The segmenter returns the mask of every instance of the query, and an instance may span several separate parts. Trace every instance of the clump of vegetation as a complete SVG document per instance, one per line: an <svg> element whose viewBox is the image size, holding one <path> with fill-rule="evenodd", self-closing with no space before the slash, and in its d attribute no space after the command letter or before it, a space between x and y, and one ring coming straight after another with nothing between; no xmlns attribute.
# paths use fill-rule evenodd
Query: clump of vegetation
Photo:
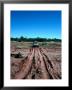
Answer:
<svg viewBox="0 0 72 90"><path fill-rule="evenodd" d="M16 57L14 58L22 58L22 56L20 52L14 56Z"/></svg>
<svg viewBox="0 0 72 90"><path fill-rule="evenodd" d="M22 58L22 56L20 52L16 54L11 54L12 57L17 58Z"/></svg>

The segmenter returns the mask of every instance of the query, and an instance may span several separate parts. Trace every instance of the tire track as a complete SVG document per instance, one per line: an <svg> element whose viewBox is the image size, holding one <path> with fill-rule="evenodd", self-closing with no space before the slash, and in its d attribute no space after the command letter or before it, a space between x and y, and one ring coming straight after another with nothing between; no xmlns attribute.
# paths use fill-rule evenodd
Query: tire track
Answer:
<svg viewBox="0 0 72 90"><path fill-rule="evenodd" d="M58 72L56 71L58 71L56 67L55 69L55 66L57 62L56 63L57 59L55 60L49 60L47 53L44 49L41 49L42 54L43 52L43 56L45 63L46 67L50 77L50 79L60 79L61 77L59 73L58 75ZM55 59L55 58L54 57L54 59Z"/></svg>
<svg viewBox="0 0 72 90"><path fill-rule="evenodd" d="M30 52L30 56L29 54L27 59L26 66L24 63L23 66L20 72L19 72L15 75L15 79L20 79L25 78L28 73L30 70L32 65L32 61L34 54L34 48L31 53Z"/></svg>
<svg viewBox="0 0 72 90"><path fill-rule="evenodd" d="M41 63L41 67L42 75L42 79L48 79L48 74L46 70L45 66L42 55L39 49L38 50L39 56Z"/></svg>

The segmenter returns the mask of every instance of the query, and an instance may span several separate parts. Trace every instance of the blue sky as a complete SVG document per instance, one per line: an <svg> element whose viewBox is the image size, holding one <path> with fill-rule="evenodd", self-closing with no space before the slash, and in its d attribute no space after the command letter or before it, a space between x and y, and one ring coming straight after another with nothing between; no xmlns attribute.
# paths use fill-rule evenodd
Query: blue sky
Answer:
<svg viewBox="0 0 72 90"><path fill-rule="evenodd" d="M61 23L62 25L61 20L61 11L11 11L11 37L18 37L22 36L30 38L40 37L47 38L56 38L61 39Z"/></svg>

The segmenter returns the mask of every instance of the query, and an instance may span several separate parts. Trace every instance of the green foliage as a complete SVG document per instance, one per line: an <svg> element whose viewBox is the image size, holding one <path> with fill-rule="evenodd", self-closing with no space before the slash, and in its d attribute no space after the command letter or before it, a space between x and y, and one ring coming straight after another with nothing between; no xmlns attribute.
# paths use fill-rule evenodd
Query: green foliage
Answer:
<svg viewBox="0 0 72 90"><path fill-rule="evenodd" d="M12 36L11 41L15 41L22 42L20 41L31 42L35 41L42 42L47 42L45 41L51 42L52 41L57 42L61 42L61 39L55 39L57 38L50 39L37 37L38 38L26 38L22 36L19 38L13 38Z"/></svg>

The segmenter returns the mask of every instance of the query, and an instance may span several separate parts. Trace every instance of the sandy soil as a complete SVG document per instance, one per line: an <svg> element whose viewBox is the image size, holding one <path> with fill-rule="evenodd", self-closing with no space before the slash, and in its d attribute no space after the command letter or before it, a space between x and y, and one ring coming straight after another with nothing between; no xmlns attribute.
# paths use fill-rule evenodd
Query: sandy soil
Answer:
<svg viewBox="0 0 72 90"><path fill-rule="evenodd" d="M47 48L43 47L45 48L41 47L37 48L33 48L23 49L25 48L20 49L16 49L14 46L14 44L12 48L11 46L11 53L15 53L20 52L23 57L21 58L19 58L11 57L11 79L61 79L61 49L60 47L54 48L49 48L45 47Z"/></svg>

